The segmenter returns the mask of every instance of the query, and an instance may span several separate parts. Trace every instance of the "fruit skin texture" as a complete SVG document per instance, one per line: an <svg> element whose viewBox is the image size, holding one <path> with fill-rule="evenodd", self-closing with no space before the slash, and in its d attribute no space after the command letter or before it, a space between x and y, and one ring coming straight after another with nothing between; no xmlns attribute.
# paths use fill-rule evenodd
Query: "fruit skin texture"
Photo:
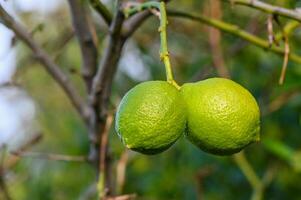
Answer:
<svg viewBox="0 0 301 200"><path fill-rule="evenodd" d="M256 101L252 95L244 88L238 84L228 79L220 78L211 78L195 83L188 83L183 85L180 91L183 96L186 103L187 117L187 128L186 137L194 144L204 151L218 155L228 155L239 152L239 151L252 142L259 141L260 123L260 112Z"/></svg>
<svg viewBox="0 0 301 200"><path fill-rule="evenodd" d="M131 89L123 98L117 110L115 126L117 133L125 145L130 149L145 154L154 154L159 153L167 149L183 134L185 129L186 119L183 101L179 91L172 85L164 81L149 81L140 84Z"/></svg>

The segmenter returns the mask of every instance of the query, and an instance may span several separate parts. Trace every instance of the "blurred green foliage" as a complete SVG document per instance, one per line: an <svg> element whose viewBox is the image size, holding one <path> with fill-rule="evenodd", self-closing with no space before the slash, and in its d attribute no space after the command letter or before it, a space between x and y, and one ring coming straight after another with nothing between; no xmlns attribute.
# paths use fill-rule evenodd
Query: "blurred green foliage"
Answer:
<svg viewBox="0 0 301 200"><path fill-rule="evenodd" d="M269 170L276 170L271 183L266 189L264 199L301 199L301 125L301 97L300 93L301 83L301 69L300 64L289 62L285 83L282 87L278 83L283 58L257 47L231 35L222 33L221 45L226 65L230 72L232 79L249 89L259 102L262 112L262 142L249 146L244 153L260 178ZM204 153L181 138L173 147L160 155L150 156L129 152L129 160L126 167L126 182L122 193L136 193L141 200L185 199L208 199L212 200L233 199L249 199L252 193L252 189L246 178L231 157L218 157ZM39 113L38 119L43 136L43 140L31 150L35 151L75 155L86 155L90 149L85 127L59 87L32 57L30 52L21 42L17 42L18 52L18 72L15 80L21 84L36 101ZM12 169L8 184L13 199L32 200L62 200L77 199L87 191L96 181L96 175L93 167L86 163L54 161L30 158L24 158ZM169 47L176 79L181 84L185 82L218 75L213 65L212 54L208 42L208 27L189 21L178 19L169 19ZM38 24L44 24L43 29L36 31L34 37L53 55L58 54L57 61L72 78L80 91L84 90L83 83L79 76L80 66L80 56L76 38L72 38L63 48L58 48L59 42L64 33L72 30L68 9L65 4L59 10L42 19L35 13L20 13L21 17L31 30ZM153 18L148 20L129 42L139 51L140 59L144 62L143 71L149 71L149 80L165 80L164 68L159 59L159 48L158 21ZM266 23L267 15L254 9L238 6L232 7L228 4L222 3L223 21L232 23L261 37L267 38ZM113 110L127 90L139 83L136 78L129 75L126 70L119 70L115 77L111 101ZM174 0L168 7L203 15L210 1L187 0ZM115 166L125 149L112 128L110 135L110 148L113 169L112 176L116 177ZM299 26L292 34L290 38L291 49L296 53L301 53L301 30ZM301 6L298 1L275 0L267 2L290 8ZM107 30L104 25L96 24L100 32L99 39L99 48L104 48L106 43L104 34ZM125 60L119 67L134 70L135 66L123 66L129 61ZM287 24L289 20L281 18L281 24ZM275 25L275 33L280 31L279 26ZM131 50L123 52L131 55Z"/></svg>

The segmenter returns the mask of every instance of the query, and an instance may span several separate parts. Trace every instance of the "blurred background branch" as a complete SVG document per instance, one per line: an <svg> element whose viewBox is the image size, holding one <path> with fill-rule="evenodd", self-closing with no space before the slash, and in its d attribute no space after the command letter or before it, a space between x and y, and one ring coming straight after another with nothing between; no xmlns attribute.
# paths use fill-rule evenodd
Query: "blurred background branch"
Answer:
<svg viewBox="0 0 301 200"><path fill-rule="evenodd" d="M219 29L223 31L234 35L244 39L253 44L266 50L269 50L273 52L278 54L283 55L285 54L285 50L279 47L275 46L270 46L268 41L267 41L249 33L239 28L238 26L227 23L211 18L205 17L207 16L194 15L192 14L179 11L169 10L168 12L170 16L184 18L188 19L202 23L204 23ZM301 57L295 54L291 53L290 52L289 57L292 61L294 61L300 63L301 63Z"/></svg>
<svg viewBox="0 0 301 200"><path fill-rule="evenodd" d="M281 7L275 6L261 1L255 0L223 0L232 3L230 4L235 4L242 5L254 8L270 14L278 15L292 19L296 20L300 22L301 22L301 14L300 12L296 10L292 10Z"/></svg>

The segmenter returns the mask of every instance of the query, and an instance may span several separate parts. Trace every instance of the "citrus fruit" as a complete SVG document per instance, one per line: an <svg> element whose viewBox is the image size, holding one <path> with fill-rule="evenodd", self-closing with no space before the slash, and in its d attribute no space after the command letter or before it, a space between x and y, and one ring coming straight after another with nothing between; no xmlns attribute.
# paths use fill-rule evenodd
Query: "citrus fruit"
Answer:
<svg viewBox="0 0 301 200"><path fill-rule="evenodd" d="M149 81L140 84L131 89L123 98L117 110L115 126L116 131L123 142L128 148L145 154L154 154L159 153L167 149L184 133L186 121L184 105L180 92L172 85L164 81Z"/></svg>
<svg viewBox="0 0 301 200"><path fill-rule="evenodd" d="M259 140L260 122L260 112L256 101L249 91L238 84L228 79L220 78L211 78L195 83L188 83L183 85L180 91L186 103L187 121L187 126L186 137L194 144L204 151L219 155L228 155L238 152L246 146L251 143Z"/></svg>

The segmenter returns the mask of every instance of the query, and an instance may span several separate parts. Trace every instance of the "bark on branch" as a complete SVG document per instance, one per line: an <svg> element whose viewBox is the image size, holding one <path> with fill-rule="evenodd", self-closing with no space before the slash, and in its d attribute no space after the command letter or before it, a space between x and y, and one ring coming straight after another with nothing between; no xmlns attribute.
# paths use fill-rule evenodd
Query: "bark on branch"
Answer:
<svg viewBox="0 0 301 200"><path fill-rule="evenodd" d="M112 21L112 14L103 3L99 0L89 0L91 5L92 5L93 8L97 11L100 16L102 16L107 25L110 26L110 25Z"/></svg>
<svg viewBox="0 0 301 200"><path fill-rule="evenodd" d="M97 69L98 53L96 45L94 42L93 37L91 30L91 27L89 27L89 22L88 18L87 5L83 2L80 0L68 0L70 7L71 12L73 21L73 25L78 39L79 41L82 57L83 62L82 69L82 75L86 83L88 90L90 90L92 82L93 77L95 74Z"/></svg>

